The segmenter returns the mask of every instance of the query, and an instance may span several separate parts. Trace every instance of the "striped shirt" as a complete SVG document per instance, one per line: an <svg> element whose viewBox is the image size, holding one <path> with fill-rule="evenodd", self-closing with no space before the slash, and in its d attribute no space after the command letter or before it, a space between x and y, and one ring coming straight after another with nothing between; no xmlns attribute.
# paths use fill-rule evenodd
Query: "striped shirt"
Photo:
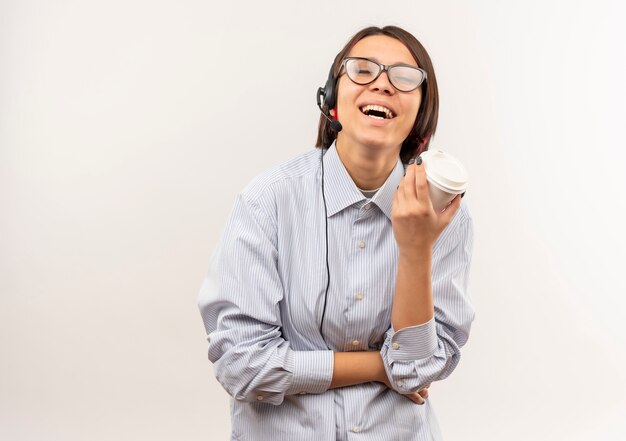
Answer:
<svg viewBox="0 0 626 441"><path fill-rule="evenodd" d="M441 440L439 426L430 400L419 406L400 394L419 390L450 375L459 362L461 347L467 342L474 313L467 290L473 235L472 220L464 201L433 246L432 279L435 318L424 324L395 331L390 324L399 252L392 232L391 211L394 193L405 171L400 159L381 189L369 200L358 190L332 145L324 155L324 182L327 210L330 280L322 332L320 326L327 282L324 206L321 187L320 151L316 149L258 176L239 194L201 289L198 303L207 334L209 356L217 379L231 397L232 440L279 441L352 441ZM380 351L393 389L376 382L329 390L333 372L333 351Z"/></svg>

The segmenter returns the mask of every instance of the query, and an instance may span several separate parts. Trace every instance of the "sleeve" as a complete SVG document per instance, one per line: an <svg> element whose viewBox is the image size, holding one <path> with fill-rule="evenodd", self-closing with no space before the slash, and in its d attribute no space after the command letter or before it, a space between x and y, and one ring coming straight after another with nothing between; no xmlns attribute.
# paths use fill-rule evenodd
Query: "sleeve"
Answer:
<svg viewBox="0 0 626 441"><path fill-rule="evenodd" d="M445 379L453 372L460 360L460 349L467 342L475 313L467 291L473 244L473 222L469 216L458 224L457 228L440 241L440 246L433 249L433 261L432 285L435 314L433 319L421 325L405 328L396 332L392 327L387 331L381 352L386 371L393 388L400 393L417 392L433 382Z"/></svg>
<svg viewBox="0 0 626 441"><path fill-rule="evenodd" d="M220 243L212 258L209 272L202 285L198 299L198 304L207 334L209 359L214 365L216 379L234 399L249 402L261 402L276 405L282 404L285 395L301 393L322 393L328 389L332 380L333 364L333 352L328 350L312 351L294 351L282 336L279 304L284 294L277 267L276 233L271 221L259 206L239 195Z"/></svg>

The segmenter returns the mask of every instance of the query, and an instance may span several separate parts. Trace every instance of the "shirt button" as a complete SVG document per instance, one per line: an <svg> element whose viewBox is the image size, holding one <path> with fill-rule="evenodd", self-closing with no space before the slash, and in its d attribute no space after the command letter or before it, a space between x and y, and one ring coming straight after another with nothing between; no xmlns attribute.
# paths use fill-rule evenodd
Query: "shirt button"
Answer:
<svg viewBox="0 0 626 441"><path fill-rule="evenodd" d="M264 397L261 395L259 395L255 398L259 401L262 401Z"/></svg>
<svg viewBox="0 0 626 441"><path fill-rule="evenodd" d="M352 342L352 346L356 346L355 347L359 345L359 341L357 340L353 340Z"/></svg>
<svg viewBox="0 0 626 441"><path fill-rule="evenodd" d="M364 296L363 293L359 292L355 295L356 300L362 300Z"/></svg>
<svg viewBox="0 0 626 441"><path fill-rule="evenodd" d="M395 341L392 345L392 347L395 351L396 350L400 349L400 344L396 342Z"/></svg>
<svg viewBox="0 0 626 441"><path fill-rule="evenodd" d="M404 382L401 380L400 379L397 383L398 387L402 387L404 386Z"/></svg>
<svg viewBox="0 0 626 441"><path fill-rule="evenodd" d="M362 240L361 240L357 242L357 246L362 249L365 247L365 242Z"/></svg>
<svg viewBox="0 0 626 441"><path fill-rule="evenodd" d="M355 433L359 433L361 429L360 428L359 426L354 426L352 430Z"/></svg>
<svg viewBox="0 0 626 441"><path fill-rule="evenodd" d="M364 209L366 210L370 210L371 209L371 205L372 204L368 203L364 205Z"/></svg>

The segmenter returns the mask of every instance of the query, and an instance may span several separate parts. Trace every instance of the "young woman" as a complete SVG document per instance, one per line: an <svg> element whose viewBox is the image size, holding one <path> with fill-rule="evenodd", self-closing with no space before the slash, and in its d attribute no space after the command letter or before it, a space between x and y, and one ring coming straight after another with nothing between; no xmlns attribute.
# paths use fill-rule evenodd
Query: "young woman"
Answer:
<svg viewBox="0 0 626 441"><path fill-rule="evenodd" d="M459 363L460 349L467 341L474 313L467 291L473 237L472 220L460 195L440 214L432 209L424 168L418 155L426 149L437 125L438 95L434 71L428 54L414 36L399 27L367 28L355 34L334 60L326 86L320 92L323 102L316 149L260 175L240 193L198 299L209 342L209 358L214 364L216 377L232 398L232 440L440 440L438 422L427 397L430 383L447 378Z"/></svg>

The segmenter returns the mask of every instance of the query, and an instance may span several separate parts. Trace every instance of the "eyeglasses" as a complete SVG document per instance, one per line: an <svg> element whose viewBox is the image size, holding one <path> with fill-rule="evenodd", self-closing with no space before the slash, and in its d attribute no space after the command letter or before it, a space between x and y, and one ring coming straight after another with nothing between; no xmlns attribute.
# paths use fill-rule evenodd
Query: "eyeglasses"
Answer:
<svg viewBox="0 0 626 441"><path fill-rule="evenodd" d="M406 64L396 64L387 66L366 58L356 57L349 57L343 60L342 65L349 79L355 83L361 85L366 85L374 82L385 70L391 84L398 90L404 92L409 92L418 88L426 79L427 75L425 70Z"/></svg>

